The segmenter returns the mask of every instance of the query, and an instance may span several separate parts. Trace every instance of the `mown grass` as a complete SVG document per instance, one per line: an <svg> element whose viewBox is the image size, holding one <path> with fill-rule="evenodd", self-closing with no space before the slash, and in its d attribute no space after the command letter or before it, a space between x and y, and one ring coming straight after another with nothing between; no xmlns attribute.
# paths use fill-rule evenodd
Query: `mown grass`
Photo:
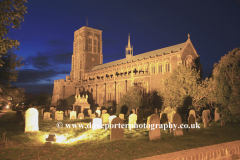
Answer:
<svg viewBox="0 0 240 160"><path fill-rule="evenodd" d="M226 127L221 127L219 123L214 122L210 123L210 127L204 129L202 125L194 132L188 132L187 130L183 130L184 136L174 136L167 130L161 130L161 140L149 141L148 137L149 131L146 129L137 129L131 130L125 129L124 134L125 140L119 141L110 141L110 130L100 129L102 130L95 130L74 128L65 128L59 129L55 126L58 121L53 120L51 121L43 121L41 116L39 116L39 133L24 133L24 124L20 123L15 117L16 112L8 112L0 118L0 137L5 132L6 134L7 142L3 144L3 139L1 142L0 155L1 159L133 159L152 156L188 149L228 142L236 140L240 140L240 124L226 123ZM82 135L86 135L83 139L73 142L75 143L66 144L56 143L51 146L45 146L44 144L46 136L50 133L54 133L58 135L64 135L70 141ZM70 120L66 118L62 121L64 124L69 123L81 123L87 125L91 120L87 118L83 120Z"/></svg>

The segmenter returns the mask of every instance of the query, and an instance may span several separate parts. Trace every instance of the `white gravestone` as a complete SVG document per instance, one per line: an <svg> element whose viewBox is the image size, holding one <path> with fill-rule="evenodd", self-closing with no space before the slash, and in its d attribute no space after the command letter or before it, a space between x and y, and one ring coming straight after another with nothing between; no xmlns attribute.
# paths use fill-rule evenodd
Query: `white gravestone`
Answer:
<svg viewBox="0 0 240 160"><path fill-rule="evenodd" d="M38 118L39 114L37 109L33 108L29 108L26 112L25 121L25 132L32 132L39 131L38 120Z"/></svg>

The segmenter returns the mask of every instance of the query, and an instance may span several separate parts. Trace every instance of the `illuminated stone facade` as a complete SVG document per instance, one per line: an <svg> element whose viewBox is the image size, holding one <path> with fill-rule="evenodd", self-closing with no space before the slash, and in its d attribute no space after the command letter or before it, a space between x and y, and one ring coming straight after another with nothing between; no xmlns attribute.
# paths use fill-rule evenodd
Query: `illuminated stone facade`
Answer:
<svg viewBox="0 0 240 160"><path fill-rule="evenodd" d="M83 94L83 93L88 94L89 99L92 103L100 105L105 101L114 100L117 104L120 99L126 92L129 86L130 86L134 83L140 83L144 88L144 95L148 95L148 103L151 103L153 99L153 93L157 91L166 77L181 63L195 65L199 71L201 66L199 57L190 39L189 34L187 41L183 43L133 56L133 48L130 43L130 34L128 38L128 44L126 47L126 58L103 64L102 45L102 31L84 26L75 32L74 33L73 51L72 60L72 68L69 76L66 76L66 80L62 79L54 81L54 84L52 100L52 106L56 106L59 99L67 99L69 96Z"/></svg>

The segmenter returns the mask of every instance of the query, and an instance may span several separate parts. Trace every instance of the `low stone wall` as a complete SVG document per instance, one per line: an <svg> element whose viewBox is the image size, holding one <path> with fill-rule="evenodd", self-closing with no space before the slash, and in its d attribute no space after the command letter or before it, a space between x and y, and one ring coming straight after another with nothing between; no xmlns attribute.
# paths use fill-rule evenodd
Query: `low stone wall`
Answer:
<svg viewBox="0 0 240 160"><path fill-rule="evenodd" d="M160 155L150 157L142 158L138 159L141 160L240 160L240 140L238 140L236 141L230 142L213 145L202 147L191 149L174 152Z"/></svg>
<svg viewBox="0 0 240 160"><path fill-rule="evenodd" d="M218 150L214 150L207 152L201 153L197 153L192 155L181 157L176 158L175 160L235 160L240 159L240 144L239 146L229 147L230 148L225 148Z"/></svg>

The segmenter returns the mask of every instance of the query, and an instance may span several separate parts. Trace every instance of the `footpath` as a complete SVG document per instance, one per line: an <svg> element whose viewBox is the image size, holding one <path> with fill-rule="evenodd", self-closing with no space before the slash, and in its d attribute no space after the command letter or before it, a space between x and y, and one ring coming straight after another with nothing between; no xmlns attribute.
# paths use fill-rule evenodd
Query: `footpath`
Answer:
<svg viewBox="0 0 240 160"><path fill-rule="evenodd" d="M171 153L164 154L150 157L143 158L137 159L140 160L240 160L240 140L236 141L224 143L213 145L186 150L179 151Z"/></svg>

